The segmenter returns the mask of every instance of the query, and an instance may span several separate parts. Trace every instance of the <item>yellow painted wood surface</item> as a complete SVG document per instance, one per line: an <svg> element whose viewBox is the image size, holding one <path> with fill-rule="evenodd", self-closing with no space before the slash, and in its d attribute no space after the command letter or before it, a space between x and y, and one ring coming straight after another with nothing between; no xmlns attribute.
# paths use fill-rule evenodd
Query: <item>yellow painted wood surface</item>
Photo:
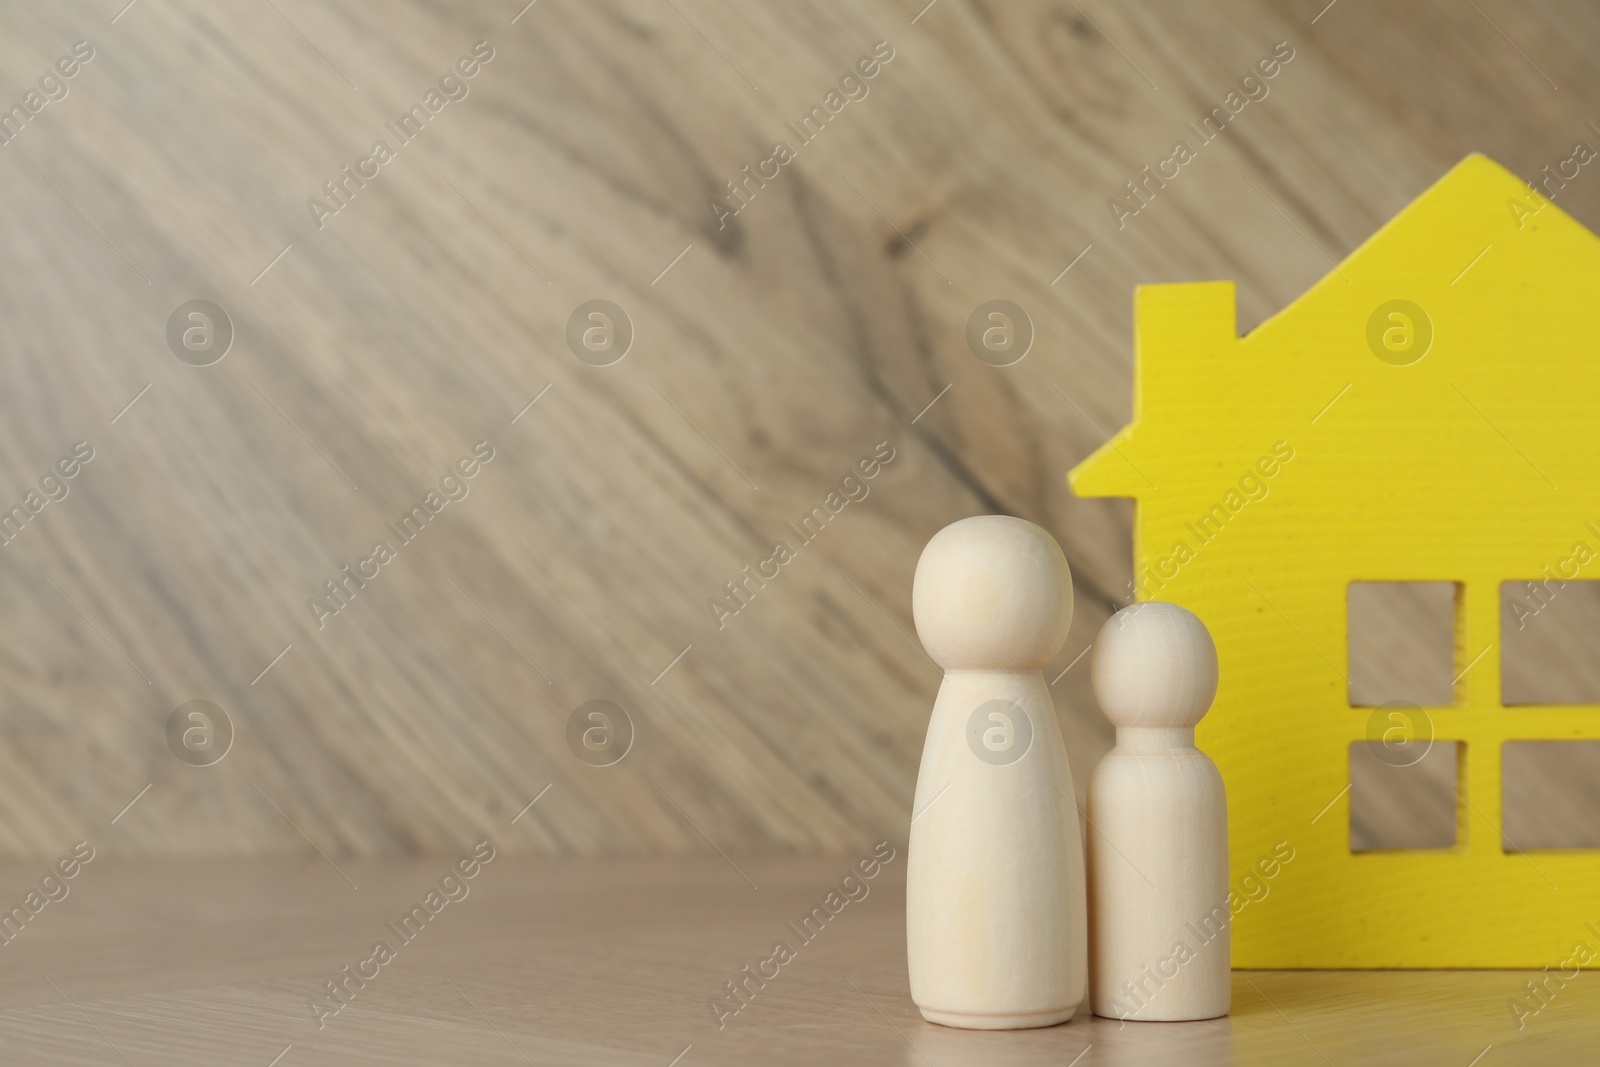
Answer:
<svg viewBox="0 0 1600 1067"><path fill-rule="evenodd" d="M1232 282L1141 286L1136 299L1136 385L1133 422L1069 475L1077 494L1136 497L1135 566L1139 597L1173 601L1194 610L1214 632L1223 671L1216 706L1199 727L1198 743L1220 766L1229 791L1231 881L1238 893L1233 946L1236 967L1536 967L1570 960L1578 944L1600 949L1600 856L1596 850L1520 851L1502 846L1499 747L1507 740L1600 738L1600 707L1501 705L1499 583L1532 578L1600 542L1600 432L1591 409L1600 381L1599 239L1500 165L1476 154L1461 162L1296 301L1243 337L1237 336ZM1349 844L1349 745L1383 738L1388 712L1349 705L1346 594L1353 581L1458 582L1454 702L1413 715L1421 735L1463 742L1454 848L1352 854ZM1255 867L1286 844L1295 857L1267 879Z"/></svg>

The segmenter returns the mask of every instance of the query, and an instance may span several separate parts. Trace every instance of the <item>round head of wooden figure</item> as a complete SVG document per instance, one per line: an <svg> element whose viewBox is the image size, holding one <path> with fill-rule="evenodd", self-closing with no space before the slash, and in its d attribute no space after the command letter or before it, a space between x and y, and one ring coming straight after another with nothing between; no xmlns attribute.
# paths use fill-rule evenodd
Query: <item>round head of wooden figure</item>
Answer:
<svg viewBox="0 0 1600 1067"><path fill-rule="evenodd" d="M943 669L1039 670L1047 666L1065 642L1072 619L1073 603L1071 573L1060 547L1047 531L1024 519L1006 516L977 516L955 522L938 532L925 547L917 565L913 588L913 611L916 628L927 652Z"/></svg>
<svg viewBox="0 0 1600 1067"><path fill-rule="evenodd" d="M1172 603L1144 602L1124 608L1108 619L1095 642L1091 666L1092 686L1104 714L1117 727L1183 728L1196 725L1211 706L1218 683L1218 661L1215 646L1206 626L1191 612Z"/></svg>

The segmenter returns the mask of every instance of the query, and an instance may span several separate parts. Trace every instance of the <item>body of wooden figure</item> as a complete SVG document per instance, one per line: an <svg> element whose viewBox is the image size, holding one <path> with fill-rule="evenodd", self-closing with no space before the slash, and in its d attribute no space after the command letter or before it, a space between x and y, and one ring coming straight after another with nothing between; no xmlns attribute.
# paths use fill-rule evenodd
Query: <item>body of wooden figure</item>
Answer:
<svg viewBox="0 0 1600 1067"><path fill-rule="evenodd" d="M1091 1007L1096 1015L1127 1020L1172 1021L1213 1018L1229 1013L1231 994L1226 797L1221 776L1210 759L1194 747L1194 728L1212 703L1218 679L1217 657L1209 632L1193 614L1175 605L1151 602L1133 605L1110 618L1096 640L1092 663L1093 687L1104 712L1116 728L1116 745L1096 767L1088 789Z"/></svg>
<svg viewBox="0 0 1600 1067"><path fill-rule="evenodd" d="M1087 960L1086 893L1083 853L1070 770L1050 695L1041 671L1064 643L1072 618L1071 578L1065 558L1049 533L1023 519L979 515L947 526L930 541L918 562L913 593L916 628L930 656L946 671L930 721L916 789L907 859L907 936L911 995L926 1020L975 1030L1050 1026L1070 1018L1085 995Z"/></svg>

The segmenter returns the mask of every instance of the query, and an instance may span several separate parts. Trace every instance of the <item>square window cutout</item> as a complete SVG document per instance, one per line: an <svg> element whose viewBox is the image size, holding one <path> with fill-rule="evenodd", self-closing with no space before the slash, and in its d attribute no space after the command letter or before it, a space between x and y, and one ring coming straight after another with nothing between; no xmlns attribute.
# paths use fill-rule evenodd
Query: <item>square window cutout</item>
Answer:
<svg viewBox="0 0 1600 1067"><path fill-rule="evenodd" d="M1381 741L1354 742L1350 746L1350 848L1352 852L1395 850L1440 849L1454 847L1458 838L1458 784L1465 742L1436 740L1389 747Z"/></svg>
<svg viewBox="0 0 1600 1067"><path fill-rule="evenodd" d="M1568 741L1509 741L1502 744L1502 846L1503 850L1600 849L1600 740Z"/></svg>
<svg viewBox="0 0 1600 1067"><path fill-rule="evenodd" d="M1501 703L1508 706L1534 704L1600 704L1600 580L1566 580L1551 576L1540 580L1508 581L1500 585L1502 666L1501 671Z"/></svg>
<svg viewBox="0 0 1600 1067"><path fill-rule="evenodd" d="M1359 582L1351 582L1348 588L1348 700L1352 707L1377 707L1396 700L1423 706L1440 707L1453 704L1456 668L1456 635L1461 599L1461 583L1441 581L1415 582Z"/></svg>

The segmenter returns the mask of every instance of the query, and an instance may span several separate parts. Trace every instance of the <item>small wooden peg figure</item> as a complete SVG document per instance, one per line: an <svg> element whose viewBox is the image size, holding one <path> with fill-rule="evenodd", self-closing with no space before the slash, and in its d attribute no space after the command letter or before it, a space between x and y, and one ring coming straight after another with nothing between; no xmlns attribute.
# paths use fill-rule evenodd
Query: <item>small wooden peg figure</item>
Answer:
<svg viewBox="0 0 1600 1067"><path fill-rule="evenodd" d="M1228 1014L1231 995L1226 796L1219 770L1194 744L1194 728L1209 709L1218 684L1218 662L1212 638L1197 616L1175 605L1150 601L1125 608L1107 621L1095 642L1091 683L1104 713L1116 728L1116 744L1094 770L1087 798L1091 1008L1096 1015L1127 1020L1173 1021L1206 1019Z"/></svg>

